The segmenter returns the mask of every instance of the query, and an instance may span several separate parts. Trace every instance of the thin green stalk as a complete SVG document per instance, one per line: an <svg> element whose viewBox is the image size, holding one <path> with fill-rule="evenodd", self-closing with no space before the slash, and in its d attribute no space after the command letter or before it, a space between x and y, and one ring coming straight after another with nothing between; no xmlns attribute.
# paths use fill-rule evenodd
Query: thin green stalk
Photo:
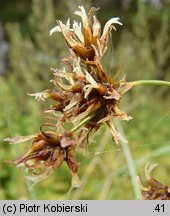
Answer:
<svg viewBox="0 0 170 216"><path fill-rule="evenodd" d="M97 114L95 113L92 114L83 120L77 125L73 128L72 128L71 132L75 132L76 131L89 121Z"/></svg>
<svg viewBox="0 0 170 216"><path fill-rule="evenodd" d="M170 82L169 81L155 80L140 80L136 81L129 82L127 83L133 86L144 85L154 85L169 86L170 88Z"/></svg>
<svg viewBox="0 0 170 216"><path fill-rule="evenodd" d="M137 172L136 171L135 163L132 156L129 146L127 141L125 141L121 140L120 143L123 152L126 160L127 161L127 165L129 172L134 193L136 199L142 199L141 193L136 181ZM116 121L117 126L118 130L123 138L124 139L126 139L123 128L122 127L120 122L118 121Z"/></svg>

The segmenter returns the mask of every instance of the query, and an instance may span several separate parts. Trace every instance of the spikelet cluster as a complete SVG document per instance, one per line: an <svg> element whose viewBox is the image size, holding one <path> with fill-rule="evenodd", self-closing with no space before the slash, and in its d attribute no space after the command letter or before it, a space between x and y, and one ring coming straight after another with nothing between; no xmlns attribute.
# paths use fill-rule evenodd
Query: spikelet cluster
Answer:
<svg viewBox="0 0 170 216"><path fill-rule="evenodd" d="M53 76L51 81L54 87L35 94L29 94L39 101L45 101L51 99L53 103L50 108L45 111L46 114L51 114L55 123L44 123L40 128L40 132L30 136L5 139L13 143L17 143L32 140L32 145L28 151L12 161L17 167L24 166L28 169L28 178L32 181L37 182L49 176L53 170L57 168L65 161L69 168L73 177L72 186L78 185L78 176L77 174L79 165L76 160L76 153L78 148L83 146L87 139L90 133L94 132L99 129L102 124L106 124L110 129L114 142L118 144L122 136L117 132L113 122L113 118L118 118L122 120L130 120L131 118L124 112L120 110L119 106L122 95L132 87L127 84L124 76L121 80L117 81L113 78L108 76L102 65L101 61L107 50L107 46L109 38L109 34L112 30L116 30L116 25L122 25L118 17L112 18L106 22L102 29L101 24L94 14L99 9L91 8L87 15L83 6L79 6L79 10L74 13L81 17L81 22L67 20L66 25L60 21L57 21L57 26L50 30L50 35L58 32L62 34L70 53L69 57L62 60L62 68L52 68ZM66 130L65 124L71 124L72 129Z"/></svg>

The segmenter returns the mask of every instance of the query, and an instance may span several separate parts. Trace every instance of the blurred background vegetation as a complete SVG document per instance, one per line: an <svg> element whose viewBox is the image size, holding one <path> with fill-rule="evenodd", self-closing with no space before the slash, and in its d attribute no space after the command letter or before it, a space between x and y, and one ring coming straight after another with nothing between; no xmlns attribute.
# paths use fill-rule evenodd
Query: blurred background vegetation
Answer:
<svg viewBox="0 0 170 216"><path fill-rule="evenodd" d="M97 15L103 25L110 17L119 16L124 25L111 35L111 41L109 45L108 52L103 62L107 71L111 75L123 64L121 76L126 72L127 80L150 79L170 80L170 0L107 0L101 1L87 0L73 0L69 1L65 0L21 0L0 0L0 140L0 199L135 199L124 155L121 149L112 142L110 132L104 127L93 137L94 142L78 154L78 159L81 165L79 173L82 183L81 187L69 193L71 179L67 167L63 166L47 179L38 184L30 191L30 184L25 181L24 173L6 162L16 156L27 147L28 143L15 146L11 146L7 143L1 141L5 138L20 135L33 134L38 131L41 123L45 121L42 111L45 107L42 102L38 103L28 96L26 92L33 93L52 87L49 81L53 77L49 67L60 67L60 59L66 55L67 50L63 38L59 33L49 37L49 30L54 27L56 18L65 21L69 17L78 19L73 14L78 5L84 5L87 9L93 6L101 8ZM162 182L170 186L170 180L169 176L170 170L169 158L170 150L170 90L164 87L139 86L127 94L122 101L122 107L134 118L129 122L122 123L138 172L144 182L144 166L148 160L159 163L159 166L153 175Z"/></svg>

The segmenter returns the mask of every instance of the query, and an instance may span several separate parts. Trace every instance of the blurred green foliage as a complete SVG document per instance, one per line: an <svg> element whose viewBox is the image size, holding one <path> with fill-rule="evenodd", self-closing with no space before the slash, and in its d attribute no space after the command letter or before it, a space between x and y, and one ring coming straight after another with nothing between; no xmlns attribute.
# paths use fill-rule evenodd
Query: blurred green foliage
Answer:
<svg viewBox="0 0 170 216"><path fill-rule="evenodd" d="M51 88L50 80L52 76L49 67L60 67L61 58L67 55L64 41L61 35L55 34L49 37L49 31L55 24L56 19L65 20L69 17L76 18L72 15L78 5L84 4L87 9L91 6L102 7L97 16L103 23L113 16L119 16L124 24L123 28L118 28L111 37L111 42L104 60L105 68L111 76L123 64L121 76L126 73L128 80L147 79L161 79L170 80L170 12L170 4L166 4L161 8L156 8L141 1L131 1L125 8L122 1L112 0L100 1L66 1L38 0L28 1L1 1L0 16L6 30L6 37L10 45L8 60L9 68L5 75L0 75L0 139L7 137L32 134L38 131L40 124L45 121L42 112L45 104L36 102L31 98L27 96L27 92L32 93ZM68 192L70 187L70 176L66 166L62 167L46 180L40 183L29 191L30 185L24 180L24 173L5 161L16 157L20 152L27 148L28 143L11 147L8 143L0 142L0 199L30 199L34 198L41 199L133 199L134 196L128 173L126 162L121 149L112 142L109 131L104 127L93 137L94 141L77 155L80 162L80 176L82 180L82 188ZM170 105L169 89L162 87L139 87L128 93L122 102L122 106L134 119L129 122L122 122L140 176L144 177L144 168L146 161L151 160L160 164L155 174L161 182L170 185L168 174L170 170L169 162L170 146L170 113L169 109Z"/></svg>

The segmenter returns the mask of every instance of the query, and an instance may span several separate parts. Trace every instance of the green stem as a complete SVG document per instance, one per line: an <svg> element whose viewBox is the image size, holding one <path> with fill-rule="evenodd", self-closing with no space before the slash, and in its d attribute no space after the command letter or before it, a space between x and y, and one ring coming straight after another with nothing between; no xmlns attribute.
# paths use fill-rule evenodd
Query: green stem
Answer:
<svg viewBox="0 0 170 216"><path fill-rule="evenodd" d="M127 162L127 166L129 171L129 174L131 179L131 183L133 188L134 194L136 199L142 199L141 193L136 181L137 172L136 170L135 163L130 150L129 145L127 141L123 141L126 140L125 134L122 126L120 122L120 121L116 120L118 121L115 121L117 127L123 139L120 142L120 144L122 148L122 150L124 154L125 158Z"/></svg>
<svg viewBox="0 0 170 216"><path fill-rule="evenodd" d="M170 86L170 82L169 81L155 80L140 80L136 81L129 82L127 83L133 85L131 86L145 85L159 85L166 86Z"/></svg>
<svg viewBox="0 0 170 216"><path fill-rule="evenodd" d="M97 114L95 113L92 114L83 120L77 125L73 128L72 128L71 132L75 132L76 131L89 121Z"/></svg>

